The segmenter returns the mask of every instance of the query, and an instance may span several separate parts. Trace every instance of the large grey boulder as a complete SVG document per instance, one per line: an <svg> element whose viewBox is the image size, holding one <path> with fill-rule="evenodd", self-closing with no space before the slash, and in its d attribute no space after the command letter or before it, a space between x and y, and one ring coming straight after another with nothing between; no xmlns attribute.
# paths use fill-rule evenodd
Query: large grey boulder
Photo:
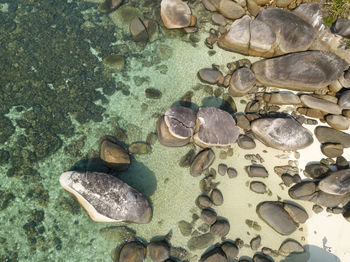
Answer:
<svg viewBox="0 0 350 262"><path fill-rule="evenodd" d="M280 150L292 151L304 148L312 144L313 138L311 132L302 126L299 122L292 118L263 118L255 120L251 123L251 128L256 137L262 142L266 145Z"/></svg>
<svg viewBox="0 0 350 262"><path fill-rule="evenodd" d="M222 110L215 107L201 107L197 113L197 117L196 132L193 138L194 138L195 143L203 147L222 146L226 146L235 143L239 135L239 131L232 116L227 112Z"/></svg>
<svg viewBox="0 0 350 262"><path fill-rule="evenodd" d="M339 17L336 22L334 26L334 31L335 33L345 37L350 37L350 17L347 18Z"/></svg>
<svg viewBox="0 0 350 262"><path fill-rule="evenodd" d="M177 138L181 139L185 139L189 138L193 135L196 122L196 114L194 110L193 109L181 106L175 106L177 107L172 107L167 110L164 117L165 122L169 130L170 134Z"/></svg>
<svg viewBox="0 0 350 262"><path fill-rule="evenodd" d="M339 105L342 109L350 109L350 90L346 91L340 96L338 103Z"/></svg>
<svg viewBox="0 0 350 262"><path fill-rule="evenodd" d="M98 222L118 222L125 221L145 224L150 222L152 218L152 209L150 204L145 196L119 179L109 174L94 172L77 172L71 171L63 173L60 177L60 183L63 188L75 196L92 219Z"/></svg>
<svg viewBox="0 0 350 262"><path fill-rule="evenodd" d="M350 169L344 169L346 170L341 170L333 172L328 176L320 181L319 185L318 185L320 190L326 193L337 195L343 195L349 192L350 192Z"/></svg>
<svg viewBox="0 0 350 262"><path fill-rule="evenodd" d="M249 55L256 56L268 57L272 57L274 53L275 44L277 39L276 38L276 34L269 25L257 19L254 20L250 22L250 30Z"/></svg>
<svg viewBox="0 0 350 262"><path fill-rule="evenodd" d="M192 19L191 10L188 5L184 2L180 0L162 0L161 3L161 12L160 10L161 17L165 26L170 29L175 28L183 28L191 26Z"/></svg>
<svg viewBox="0 0 350 262"><path fill-rule="evenodd" d="M306 106L310 108L316 109L322 111L326 113L333 114L341 114L341 110L337 103L333 103L324 99L319 98L308 95L301 95L300 98L302 103Z"/></svg>
<svg viewBox="0 0 350 262"><path fill-rule="evenodd" d="M256 211L260 218L276 231L282 235L288 235L294 232L298 227L292 218L288 213L283 207L283 203L276 201L266 201L258 204Z"/></svg>
<svg viewBox="0 0 350 262"><path fill-rule="evenodd" d="M229 83L229 94L232 96L237 97L246 95L254 86L255 82L255 78L254 74L250 69L246 67L243 67L238 69L233 73Z"/></svg>
<svg viewBox="0 0 350 262"><path fill-rule="evenodd" d="M346 148L350 147L350 134L328 127L324 126L317 126L314 131L317 139L318 139L320 143L327 143L342 144L344 148Z"/></svg>
<svg viewBox="0 0 350 262"><path fill-rule="evenodd" d="M308 23L291 12L286 10L275 8L268 8L270 9L265 9L260 12L256 19L261 21L270 26L277 36L278 46L275 54L282 54L307 50L310 46L316 37L315 29Z"/></svg>
<svg viewBox="0 0 350 262"><path fill-rule="evenodd" d="M341 76L347 65L343 60L336 55L326 51L305 51L307 52L302 52L290 54L274 58L259 61L253 64L252 69L258 82L265 85L300 91L314 91L327 86Z"/></svg>
<svg viewBox="0 0 350 262"><path fill-rule="evenodd" d="M292 11L293 13L294 14L298 16L309 24L313 26L315 30L319 35L323 33L326 30L328 30L324 24L323 25L322 12L322 3L316 2L310 2L308 3L304 3L300 5Z"/></svg>

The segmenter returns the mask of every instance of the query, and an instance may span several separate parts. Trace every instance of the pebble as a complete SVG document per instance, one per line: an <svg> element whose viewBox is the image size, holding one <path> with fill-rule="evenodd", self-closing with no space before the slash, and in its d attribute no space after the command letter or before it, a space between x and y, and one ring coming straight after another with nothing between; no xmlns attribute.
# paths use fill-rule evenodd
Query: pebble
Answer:
<svg viewBox="0 0 350 262"><path fill-rule="evenodd" d="M251 249L254 250L258 250L259 246L260 248L261 242L261 236L259 235L255 237L256 238L251 239L250 244Z"/></svg>
<svg viewBox="0 0 350 262"><path fill-rule="evenodd" d="M263 194L267 192L266 186L263 182L257 181L252 181L250 184L250 190L256 193Z"/></svg>
<svg viewBox="0 0 350 262"><path fill-rule="evenodd" d="M200 216L203 221L209 225L211 225L215 223L217 218L217 216L216 212L212 209L203 209L201 212L201 216Z"/></svg>
<svg viewBox="0 0 350 262"><path fill-rule="evenodd" d="M218 173L223 176L226 174L228 168L226 164L220 163L218 166Z"/></svg>
<svg viewBox="0 0 350 262"><path fill-rule="evenodd" d="M211 224L210 232L214 235L221 237L222 237L226 236L229 232L230 228L230 225L228 221L224 219L219 219L221 220L216 220L216 221L212 226Z"/></svg>
<svg viewBox="0 0 350 262"><path fill-rule="evenodd" d="M269 174L265 168L265 167L258 165L251 165L246 168L249 177L261 177L263 178L268 177Z"/></svg>
<svg viewBox="0 0 350 262"><path fill-rule="evenodd" d="M227 169L227 173L229 178L233 178L237 177L237 172L234 168L230 167Z"/></svg>
<svg viewBox="0 0 350 262"><path fill-rule="evenodd" d="M215 188L215 189L212 190L211 195L210 197L212 202L215 206L219 206L222 205L224 200L221 191Z"/></svg>
<svg viewBox="0 0 350 262"><path fill-rule="evenodd" d="M198 196L198 197L196 202L198 206L200 209L207 208L211 207L213 204L210 198L208 197L210 196L205 195L202 195Z"/></svg>

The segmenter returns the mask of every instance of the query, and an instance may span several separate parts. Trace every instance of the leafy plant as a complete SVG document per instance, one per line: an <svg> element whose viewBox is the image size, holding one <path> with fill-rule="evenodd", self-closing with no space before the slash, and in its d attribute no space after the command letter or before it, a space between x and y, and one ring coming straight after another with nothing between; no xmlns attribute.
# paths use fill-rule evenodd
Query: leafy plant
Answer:
<svg viewBox="0 0 350 262"><path fill-rule="evenodd" d="M350 0L328 0L324 3L323 10L324 14L323 18L323 22L326 26L331 27L332 25L337 19L339 17L349 18L350 12Z"/></svg>

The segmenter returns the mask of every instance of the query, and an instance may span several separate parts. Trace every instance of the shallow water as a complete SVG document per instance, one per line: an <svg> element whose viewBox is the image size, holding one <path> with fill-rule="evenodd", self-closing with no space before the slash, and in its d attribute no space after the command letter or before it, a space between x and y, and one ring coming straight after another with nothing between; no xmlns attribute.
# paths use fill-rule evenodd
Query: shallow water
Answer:
<svg viewBox="0 0 350 262"><path fill-rule="evenodd" d="M105 135L113 135L117 126L127 133L126 145L136 141L145 141L149 132L155 132L156 119L171 106L191 97L193 108L205 105L221 106L222 100L214 95L213 89L224 89L219 87L195 89L200 82L197 77L198 70L216 63L225 73L227 63L244 57L214 47L215 54L210 56L204 40L211 26L210 22L201 21L200 32L193 35L187 35L178 30L172 31L161 29L157 40L146 45L134 43L126 30L128 23L118 20L124 16L102 14L98 9L97 1L15 1L7 2L3 0L0 4L1 31L0 36L0 62L4 71L0 80L1 116L6 116L7 120L1 119L0 146L1 152L0 217L0 261L112 261L111 255L115 247L122 243L123 237L106 240L99 230L111 224L93 222L72 196L61 188L58 181L60 174L68 170L105 170L97 160L99 142ZM118 176L123 180L149 197L154 209L153 221L146 225L116 223L112 225L126 225L136 231L137 236L148 241L156 236L164 236L172 229L171 245L186 247L189 237L182 237L177 224L182 220L192 222L192 214L200 214L194 200L200 193L199 182L202 177L192 178L188 168L179 167L180 158L191 149L192 145L179 148L167 148L155 142L149 155L133 155L131 168ZM287 189L282 189L279 184L282 180L272 171L275 165L287 164L289 159L294 159L291 153L286 160L274 157L285 153L268 148L259 143L253 152L240 150L237 145L233 146L233 155L224 160L219 159L220 149L215 149L216 159L212 167L216 168L222 162L238 170L238 177L231 179L217 175L218 187L224 194L224 204L216 209L219 215L230 219L231 229L228 238L232 239L241 238L246 244L257 234L262 235L262 245L276 250L285 237L280 236L256 216L255 205L264 200L289 199ZM247 185L248 177L243 168L251 162L243 158L246 153L260 153L271 176L264 181L273 194L261 196L250 191ZM302 203L311 217L303 229L290 236L301 243L322 246L322 238L329 233L324 227L319 227L310 210L312 205ZM342 261L347 258L345 237L350 229L340 227L338 235L327 236ZM127 5L136 8L147 17L159 21L159 3L128 1ZM113 73L104 67L102 59L111 54L122 55L126 62L123 71ZM312 147L301 151L300 168L312 160L320 160L319 146L316 142ZM162 92L162 99L150 99L145 96L145 88L156 88ZM260 232L246 226L245 219L257 221L261 227ZM343 223L338 217L322 214L329 223ZM188 259L195 262L204 250L192 251ZM243 247L239 255L253 255L251 248ZM235 99L238 111L242 111L245 105L240 103L240 99ZM195 9L198 14L205 12L199 3ZM198 219L195 226L202 225ZM259 58L249 58L253 62ZM316 237L314 230L320 231ZM337 242L340 237L345 240Z"/></svg>

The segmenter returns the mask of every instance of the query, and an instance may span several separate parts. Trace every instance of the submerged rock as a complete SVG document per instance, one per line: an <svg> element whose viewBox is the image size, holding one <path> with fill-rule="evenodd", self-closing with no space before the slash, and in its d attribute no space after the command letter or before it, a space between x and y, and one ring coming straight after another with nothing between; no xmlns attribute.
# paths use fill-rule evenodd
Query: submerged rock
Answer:
<svg viewBox="0 0 350 262"><path fill-rule="evenodd" d="M170 108L166 111L164 119L167 126L169 130L170 134L177 138L181 139L185 139L189 138L193 135L196 122L196 113L190 108L185 107L181 106L175 106L177 107L172 107Z"/></svg>
<svg viewBox="0 0 350 262"><path fill-rule="evenodd" d="M256 137L266 145L280 150L292 151L304 148L312 144L313 140L312 134L297 121L292 118L261 118L263 119L258 119L252 122L251 126L252 130Z"/></svg>
<svg viewBox="0 0 350 262"><path fill-rule="evenodd" d="M146 254L146 249L144 245L140 242L136 241L131 241L133 242L127 242L122 248L120 252L119 258L118 262L143 262Z"/></svg>
<svg viewBox="0 0 350 262"><path fill-rule="evenodd" d="M342 74L346 67L346 62L336 55L325 51L307 51L305 52L293 53L278 57L259 61L253 64L252 69L255 74L256 80L265 85L300 91L314 91L327 86L339 78Z"/></svg>
<svg viewBox="0 0 350 262"><path fill-rule="evenodd" d="M100 157L104 164L109 167L116 170L121 171L128 169L130 165L130 157L126 150L121 146L112 142L112 141L106 139L101 142L100 147Z"/></svg>
<svg viewBox="0 0 350 262"><path fill-rule="evenodd" d="M209 233L191 237L188 241L187 244L188 248L191 250L203 249L208 247L214 242L214 238L213 234Z"/></svg>
<svg viewBox="0 0 350 262"><path fill-rule="evenodd" d="M90 172L81 173L72 171L63 173L60 177L60 183L63 188L74 195L87 212L92 219L98 222L115 222L126 221L144 224L150 222L152 218L152 209L146 197L139 192L116 177L104 173Z"/></svg>
<svg viewBox="0 0 350 262"><path fill-rule="evenodd" d="M337 195L342 195L347 194L350 190L350 169L344 169L346 170L342 170L333 172L328 176L322 179L318 185L319 189L326 193Z"/></svg>
<svg viewBox="0 0 350 262"><path fill-rule="evenodd" d="M233 117L227 112L217 108L213 107L202 107L198 112L197 117L197 121L196 130L198 130L194 136L194 142L203 147L222 146L226 146L235 143L239 135L239 131L235 124Z"/></svg>
<svg viewBox="0 0 350 262"><path fill-rule="evenodd" d="M191 26L192 15L191 14L191 10L188 5L184 2L180 0L162 0L161 3L161 17L165 26L170 29L175 28L183 28Z"/></svg>
<svg viewBox="0 0 350 262"><path fill-rule="evenodd" d="M214 162L215 156L214 152L210 149L204 149L198 153L191 164L190 171L191 175L194 176L198 176Z"/></svg>

